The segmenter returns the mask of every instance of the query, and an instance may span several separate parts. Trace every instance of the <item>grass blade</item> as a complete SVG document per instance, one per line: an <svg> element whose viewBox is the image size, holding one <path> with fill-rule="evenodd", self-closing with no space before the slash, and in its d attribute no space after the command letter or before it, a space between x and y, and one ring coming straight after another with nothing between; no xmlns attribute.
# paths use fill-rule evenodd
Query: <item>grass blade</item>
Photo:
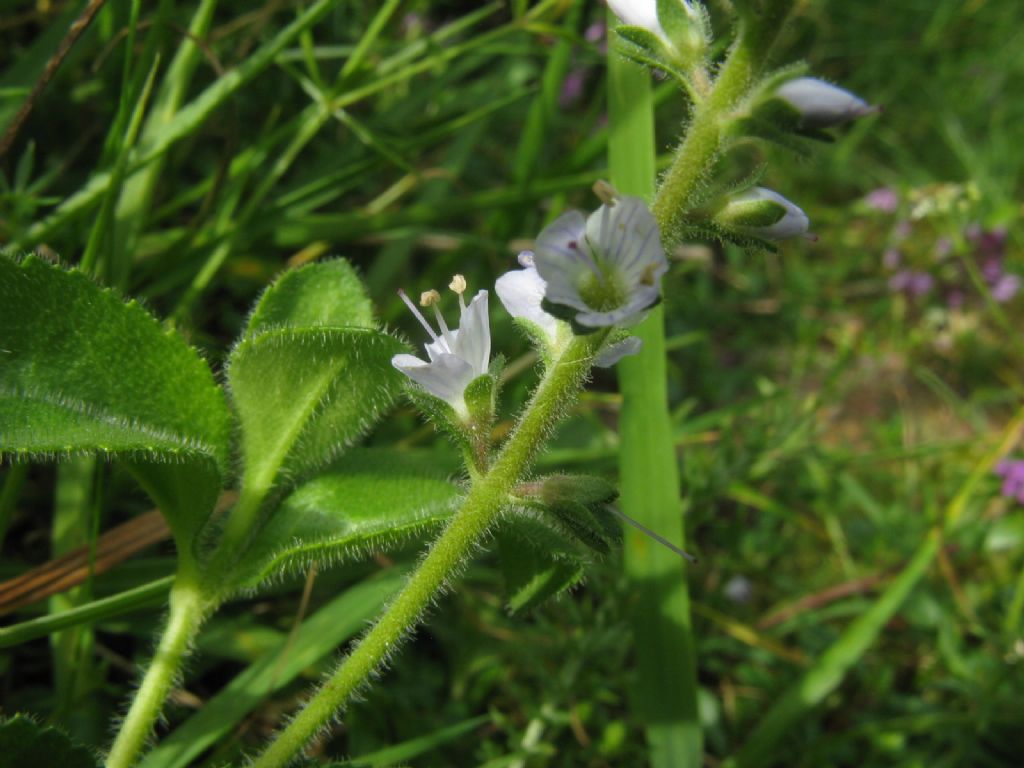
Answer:
<svg viewBox="0 0 1024 768"><path fill-rule="evenodd" d="M702 738L697 709L696 664L686 577L680 558L640 533L627 528L624 547L624 564L633 594L632 617L638 672L635 705L646 727L652 767L661 768L702 765ZM618 366L623 405L620 420L620 478L622 507L627 514L682 548L683 544L682 512L679 500L679 477L667 398L663 307L659 306L634 330L644 343L639 354L625 358ZM648 73L618 56L609 56L609 162L612 184L622 193L650 197L654 191L655 161L652 97Z"/></svg>

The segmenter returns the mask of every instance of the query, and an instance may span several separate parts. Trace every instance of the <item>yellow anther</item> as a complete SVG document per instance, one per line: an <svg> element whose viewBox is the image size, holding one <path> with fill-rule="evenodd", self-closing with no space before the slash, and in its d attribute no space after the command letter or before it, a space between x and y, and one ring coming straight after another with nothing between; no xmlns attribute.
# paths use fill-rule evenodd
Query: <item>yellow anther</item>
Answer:
<svg viewBox="0 0 1024 768"><path fill-rule="evenodd" d="M598 180L593 185L592 189L595 195L605 204L609 206L613 206L617 203L620 196L613 186L608 182L604 180Z"/></svg>
<svg viewBox="0 0 1024 768"><path fill-rule="evenodd" d="M463 275L457 274L453 276L448 288L461 296L467 288L467 283Z"/></svg>
<svg viewBox="0 0 1024 768"><path fill-rule="evenodd" d="M427 291L422 292L420 298L420 306L425 307L431 306L440 302L441 297L438 291L432 289Z"/></svg>
<svg viewBox="0 0 1024 768"><path fill-rule="evenodd" d="M655 283L655 274L657 266L656 264L648 264L644 269L640 279L640 284L647 286L653 286Z"/></svg>

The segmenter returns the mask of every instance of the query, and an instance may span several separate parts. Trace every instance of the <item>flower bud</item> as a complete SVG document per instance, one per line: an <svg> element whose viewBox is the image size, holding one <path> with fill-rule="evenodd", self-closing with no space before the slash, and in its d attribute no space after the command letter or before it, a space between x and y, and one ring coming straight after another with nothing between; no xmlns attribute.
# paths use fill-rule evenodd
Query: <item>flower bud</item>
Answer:
<svg viewBox="0 0 1024 768"><path fill-rule="evenodd" d="M801 77L787 82L777 89L774 95L791 106L799 113L802 127L813 129L821 129L840 125L878 110L850 92L818 79L809 77Z"/></svg>
<svg viewBox="0 0 1024 768"><path fill-rule="evenodd" d="M728 229L770 240L781 240L808 234L809 220L803 210L781 195L765 187L753 187L731 197L715 216L715 221Z"/></svg>
<svg viewBox="0 0 1024 768"><path fill-rule="evenodd" d="M641 28L653 34L662 40L667 41L667 36L659 21L656 0L608 0L608 5L611 10L624 24Z"/></svg>

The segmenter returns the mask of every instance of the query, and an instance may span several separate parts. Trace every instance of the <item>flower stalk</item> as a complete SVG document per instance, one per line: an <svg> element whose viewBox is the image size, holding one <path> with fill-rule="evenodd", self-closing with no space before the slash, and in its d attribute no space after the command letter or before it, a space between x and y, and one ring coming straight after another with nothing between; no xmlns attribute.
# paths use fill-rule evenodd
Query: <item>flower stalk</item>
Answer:
<svg viewBox="0 0 1024 768"><path fill-rule="evenodd" d="M105 762L106 768L129 768L137 763L138 757L149 740L163 704L177 679L182 662L208 610L208 603L198 585L185 575L179 574L170 595L167 622L153 658L147 669Z"/></svg>
<svg viewBox="0 0 1024 768"><path fill-rule="evenodd" d="M606 330L575 338L547 370L517 427L487 472L474 483L458 512L389 607L305 706L253 764L253 768L276 768L286 765L346 703L352 694L383 664L398 645L419 622L425 610L462 566L468 555L497 520L508 497L530 465L550 430L574 400L588 375L596 352L607 337Z"/></svg>

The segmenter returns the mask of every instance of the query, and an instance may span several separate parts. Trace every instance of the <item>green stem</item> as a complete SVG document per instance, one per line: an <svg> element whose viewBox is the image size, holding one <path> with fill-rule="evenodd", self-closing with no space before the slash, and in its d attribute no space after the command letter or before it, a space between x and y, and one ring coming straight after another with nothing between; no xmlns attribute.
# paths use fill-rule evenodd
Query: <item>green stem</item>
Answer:
<svg viewBox="0 0 1024 768"><path fill-rule="evenodd" d="M425 609L458 570L473 547L485 534L498 517L507 497L530 463L549 431L579 391L592 365L593 354L607 334L597 333L574 339L559 358L547 371L521 421L486 475L473 485L461 508L385 613L289 725L253 764L253 768L270 768L286 765L345 703L354 690L371 675L419 621Z"/></svg>
<svg viewBox="0 0 1024 768"><path fill-rule="evenodd" d="M723 137L722 128L728 113L746 93L753 83L756 69L749 50L741 37L734 46L713 84L707 99L695 105L692 120L668 170L663 177L652 207L653 212L666 239L674 239L679 227L681 217L686 211L693 196L699 189L721 149Z"/></svg>
<svg viewBox="0 0 1024 768"><path fill-rule="evenodd" d="M173 685L184 657L207 609L206 601L192 580L179 575L170 595L167 623L154 655L107 757L106 768L129 768L137 762L138 757L149 738L162 706Z"/></svg>

